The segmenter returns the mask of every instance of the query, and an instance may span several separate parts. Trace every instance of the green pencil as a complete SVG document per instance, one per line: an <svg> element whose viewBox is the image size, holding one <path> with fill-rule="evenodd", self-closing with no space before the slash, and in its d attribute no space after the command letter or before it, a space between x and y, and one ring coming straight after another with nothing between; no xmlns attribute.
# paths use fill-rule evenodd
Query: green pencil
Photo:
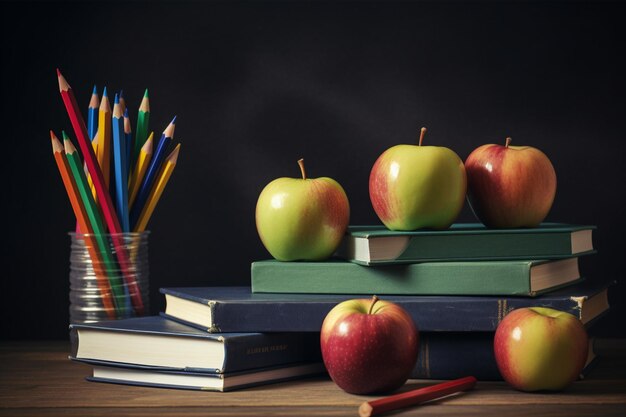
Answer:
<svg viewBox="0 0 626 417"><path fill-rule="evenodd" d="M90 224L91 223L95 239L102 257L113 294L115 307L119 317L124 317L128 315L126 298L118 269L115 262L107 239L99 210L96 204L87 181L79 155L66 133L62 131L64 142L64 146L68 163L87 213Z"/></svg>
<svg viewBox="0 0 626 417"><path fill-rule="evenodd" d="M146 89L142 100L139 109L136 127L133 154L129 166L133 168L135 164L140 152L148 137L149 133L150 106L149 102L148 89Z"/></svg>

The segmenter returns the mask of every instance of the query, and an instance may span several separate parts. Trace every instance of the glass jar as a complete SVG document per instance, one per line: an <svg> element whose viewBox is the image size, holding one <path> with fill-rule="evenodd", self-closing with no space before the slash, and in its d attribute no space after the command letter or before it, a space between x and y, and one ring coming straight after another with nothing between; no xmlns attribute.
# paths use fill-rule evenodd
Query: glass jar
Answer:
<svg viewBox="0 0 626 417"><path fill-rule="evenodd" d="M145 232L97 235L70 232L71 243L70 260L70 323L87 323L105 320L141 316L149 314L149 288L148 231Z"/></svg>

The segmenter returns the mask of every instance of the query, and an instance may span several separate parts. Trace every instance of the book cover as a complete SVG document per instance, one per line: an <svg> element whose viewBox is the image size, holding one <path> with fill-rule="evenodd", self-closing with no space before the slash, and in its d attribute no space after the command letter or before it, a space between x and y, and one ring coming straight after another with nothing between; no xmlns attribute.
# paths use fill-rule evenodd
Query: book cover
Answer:
<svg viewBox="0 0 626 417"><path fill-rule="evenodd" d="M410 377L414 379L455 379L467 376L473 376L480 380L502 380L495 358L493 346L494 332L421 332L420 337L420 345L417 363L412 372ZM581 379L590 370L596 357L593 347L593 338L590 338L589 351L585 367L581 373Z"/></svg>
<svg viewBox="0 0 626 417"><path fill-rule="evenodd" d="M337 255L345 259L366 265L374 265L442 261L536 260L547 259L557 259L594 253L592 234L596 226L553 223L544 223L535 228L503 229L490 229L479 223L458 223L445 230L392 231L382 226L350 226Z"/></svg>
<svg viewBox="0 0 626 417"><path fill-rule="evenodd" d="M332 295L318 294L282 294L252 293L250 287L184 287L160 289L166 299L165 315L210 332L245 332L254 330L264 332L319 332L324 318L335 305L345 300L355 298L370 298L371 294ZM382 298L400 304L412 317L420 331L494 331L499 323L509 311L516 308L538 306L554 308L574 314L584 323L590 323L608 310L608 288L611 283L588 280L576 285L563 288L534 298L485 296L386 296Z"/></svg>
<svg viewBox="0 0 626 417"><path fill-rule="evenodd" d="M93 376L87 377L88 381L152 387L210 391L227 391L280 382L301 378L324 374L326 371L322 362L299 363L275 367L250 370L239 372L221 374L208 372L170 371L158 369L95 365L93 369Z"/></svg>
<svg viewBox="0 0 626 417"><path fill-rule="evenodd" d="M268 260L253 262L251 268L251 285L253 293L287 293L409 295L504 295L531 296L581 280L577 257L554 261L486 261L464 262L434 262L411 264L379 266L364 266L349 262L335 260L319 262L282 262L275 260Z"/></svg>
<svg viewBox="0 0 626 417"><path fill-rule="evenodd" d="M78 359L85 359L185 370L198 370L222 373L281 365L289 363L318 360L321 356L319 349L319 336L311 333L241 333L213 334L158 316L150 316L89 324L71 325L72 357Z"/></svg>

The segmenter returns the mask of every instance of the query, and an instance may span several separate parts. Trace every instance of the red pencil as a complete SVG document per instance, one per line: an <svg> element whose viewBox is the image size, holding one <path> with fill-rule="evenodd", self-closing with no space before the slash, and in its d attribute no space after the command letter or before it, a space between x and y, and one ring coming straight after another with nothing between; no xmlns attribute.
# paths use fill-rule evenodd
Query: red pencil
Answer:
<svg viewBox="0 0 626 417"><path fill-rule="evenodd" d="M93 182L104 219L113 240L121 270L129 290L134 308L138 315L143 315L144 309L140 291L135 280L129 270L130 264L121 234L122 230L118 219L100 167L97 161L85 123L72 90L68 83L57 68L57 73L60 91L86 165Z"/></svg>
<svg viewBox="0 0 626 417"><path fill-rule="evenodd" d="M358 410L361 417L368 417L429 401L473 388L477 380L472 376L467 377L422 388L376 400L362 403Z"/></svg>

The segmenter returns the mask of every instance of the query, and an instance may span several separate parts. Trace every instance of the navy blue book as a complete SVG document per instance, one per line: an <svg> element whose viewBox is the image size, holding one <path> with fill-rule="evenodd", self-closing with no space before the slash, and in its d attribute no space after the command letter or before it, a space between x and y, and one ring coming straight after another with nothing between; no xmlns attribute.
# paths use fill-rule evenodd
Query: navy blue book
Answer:
<svg viewBox="0 0 626 417"><path fill-rule="evenodd" d="M318 375L327 373L322 362L318 362L312 363L300 363L284 365L279 367L263 368L223 374L219 373L183 371L176 371L135 367L104 366L96 364L93 369L93 376L86 378L90 381L162 388L170 388L209 391L226 391L279 382Z"/></svg>
<svg viewBox="0 0 626 417"><path fill-rule="evenodd" d="M252 293L250 287L186 287L182 288L161 288L167 302L164 316L191 325L208 332L318 332L327 313L338 303L351 298L371 298L371 294L352 295ZM586 324L599 316L609 308L607 294L609 283L588 281L577 285L567 287L535 297L463 296L383 296L385 300L397 303L409 312L420 331L494 331L499 323L508 312L515 308L537 306L549 307L572 313Z"/></svg>
<svg viewBox="0 0 626 417"><path fill-rule="evenodd" d="M472 375L479 380L502 380L495 358L493 346L494 332L421 332L420 337L420 345L417 363L410 377L414 379L454 379ZM596 359L593 347L593 338L590 338L589 351L586 364L581 373L580 378L584 377L592 367Z"/></svg>
<svg viewBox="0 0 626 417"><path fill-rule="evenodd" d="M318 361L321 357L319 345L319 334L311 333L274 333L270 334L254 333L211 334L159 316L153 316L84 324L71 324L72 359L97 361L104 363L156 367L186 371L195 371L225 373L282 365L299 362Z"/></svg>

